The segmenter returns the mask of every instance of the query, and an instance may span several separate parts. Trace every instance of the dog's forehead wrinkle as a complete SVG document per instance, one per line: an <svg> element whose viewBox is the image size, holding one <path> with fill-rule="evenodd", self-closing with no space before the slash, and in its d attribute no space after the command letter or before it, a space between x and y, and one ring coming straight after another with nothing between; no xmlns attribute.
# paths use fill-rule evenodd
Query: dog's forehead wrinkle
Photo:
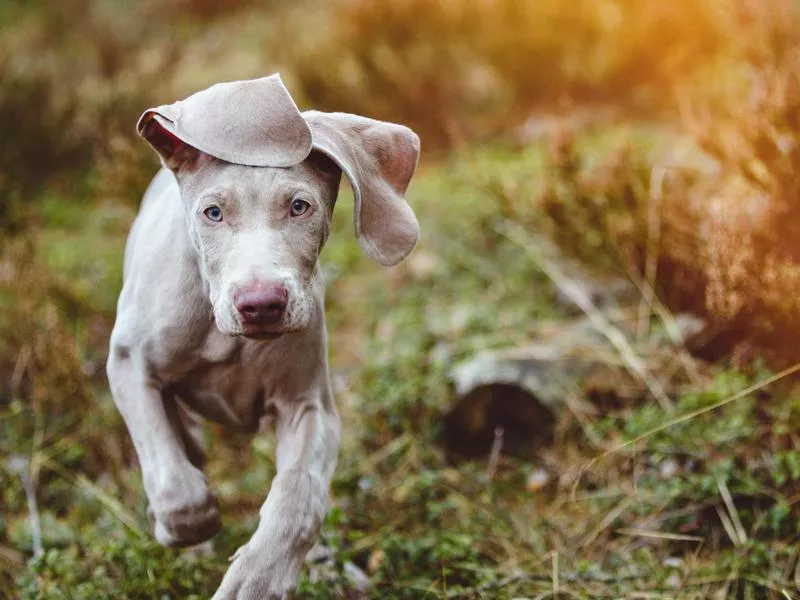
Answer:
<svg viewBox="0 0 800 600"><path fill-rule="evenodd" d="M204 189L198 199L202 202L214 202L224 207L230 198L231 188L220 186L215 186L213 187Z"/></svg>
<svg viewBox="0 0 800 600"><path fill-rule="evenodd" d="M324 178L309 164L304 162L290 167L252 167L227 163L224 168L208 173L198 173L198 177L187 183L187 187L197 188L202 198L231 198L241 201L255 200L260 201L266 198L280 200L297 195L314 197L324 192Z"/></svg>

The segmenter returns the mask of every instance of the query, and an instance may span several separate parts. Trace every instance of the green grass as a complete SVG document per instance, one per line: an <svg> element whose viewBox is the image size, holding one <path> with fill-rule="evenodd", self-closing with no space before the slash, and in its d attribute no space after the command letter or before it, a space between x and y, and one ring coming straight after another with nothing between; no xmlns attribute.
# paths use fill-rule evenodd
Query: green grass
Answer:
<svg viewBox="0 0 800 600"><path fill-rule="evenodd" d="M344 425L343 447L333 486L334 505L323 527L322 540L334 553L322 582L317 565L301 577L301 598L359 598L347 574L350 562L369 574L374 598L423 598L606 597L711 598L797 598L793 581L800 524L800 400L788 386L754 392L721 408L664 429L618 452L605 453L678 417L720 401L769 375L761 369L745 374L719 366L677 395L675 413L667 415L653 399L621 399L558 415L555 439L526 460L503 456L491 482L485 478L486 460L459 462L446 455L441 444L442 416L453 396L448 374L455 363L478 350L523 344L535 335L537 322L566 320L571 311L557 302L554 286L517 246L496 231L497 221L514 215L495 200L498 182L517 192L516 201L527 203L540 182L555 184L541 145L521 151L498 147L462 151L438 165L425 165L409 196L425 232L418 249L406 264L387 271L369 262L352 238L351 200L345 194L336 210L334 233L323 255L328 281L332 364ZM21 481L6 459L0 463L3 511L0 515L0 595L27 598L202 598L210 596L225 570L227 556L249 537L274 470L272 437L231 435L210 426L209 477L223 507L225 528L215 541L215 555L192 561L180 553L158 547L149 535L143 493L128 439L112 404L99 365L119 283L124 233L133 212L110 203L86 206L47 195L41 202L41 224L33 256L72 299L35 309L70 315L64 326L75 334L63 348L76 355L88 371L86 387L27 404L15 397L0 413L0 450L4 457L23 456L33 461L45 553L33 560L28 510ZM581 141L586 157L612 152L619 130ZM539 468L548 472L551 482L534 492L525 482Z"/></svg>

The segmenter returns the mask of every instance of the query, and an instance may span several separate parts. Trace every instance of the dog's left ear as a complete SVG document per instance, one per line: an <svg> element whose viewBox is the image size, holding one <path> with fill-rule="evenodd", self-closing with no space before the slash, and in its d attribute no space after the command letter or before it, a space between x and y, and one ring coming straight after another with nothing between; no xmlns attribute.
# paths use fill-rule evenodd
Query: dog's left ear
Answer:
<svg viewBox="0 0 800 600"><path fill-rule="evenodd" d="M419 226L413 211L404 198L407 187L416 168L420 150L420 140L413 131L404 126L344 113L327 113L308 111L303 114L311 130L313 147L325 154L339 166L347 177L353 190L355 204L354 219L356 237L366 254L381 265L390 266L399 263L412 251L419 238Z"/></svg>
<svg viewBox="0 0 800 600"><path fill-rule="evenodd" d="M311 150L311 131L278 74L258 79L219 83L175 103L148 109L139 120L136 130L155 148L169 168L175 168L187 147L231 163L257 167L288 167L302 162Z"/></svg>

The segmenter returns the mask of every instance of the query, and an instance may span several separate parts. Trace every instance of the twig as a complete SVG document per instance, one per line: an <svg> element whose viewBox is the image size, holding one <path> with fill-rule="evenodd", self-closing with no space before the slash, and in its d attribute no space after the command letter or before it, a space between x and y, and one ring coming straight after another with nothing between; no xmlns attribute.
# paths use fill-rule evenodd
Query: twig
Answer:
<svg viewBox="0 0 800 600"><path fill-rule="evenodd" d="M705 537L697 536L657 531L629 528L621 528L616 530L616 533L636 537L640 537L676 541L697 542L701 542L705 541Z"/></svg>
<svg viewBox="0 0 800 600"><path fill-rule="evenodd" d="M552 577L553 595L555 598L559 598L560 584L560 578L559 567L558 552L553 552L552 557Z"/></svg>
<svg viewBox="0 0 800 600"><path fill-rule="evenodd" d="M33 351L29 345L24 345L20 350L9 382L9 386L12 393L16 393L20 387L30 359Z"/></svg>
<svg viewBox="0 0 800 600"><path fill-rule="evenodd" d="M642 296L651 296L650 303L652 311L661 321L668 336L673 345L679 349L677 356L686 373L695 384L699 383L701 378L697 366L685 352L686 338L676 320L655 294L654 290L648 282L643 280L634 270L628 270L628 277Z"/></svg>
<svg viewBox="0 0 800 600"><path fill-rule="evenodd" d="M492 481L497 469L498 464L502 449L504 438L504 429L501 425L494 428L494 439L490 451L487 465L485 473L485 477L488 482Z"/></svg>
<svg viewBox="0 0 800 600"><path fill-rule="evenodd" d="M19 476L26 498L29 515L29 520L31 531L34 558L40 557L43 552L40 517L39 514L35 487L29 475L30 461L26 458L19 455L10 457L7 463L9 470L15 473Z"/></svg>
<svg viewBox="0 0 800 600"><path fill-rule="evenodd" d="M640 340L648 333L650 317L655 296L655 287L657 275L659 250L661 233L661 208L663 192L663 183L667 170L662 166L656 166L651 171L647 223L647 235L644 279L647 284L644 288L639 308L639 317L637 325L637 336Z"/></svg>
<svg viewBox="0 0 800 600"><path fill-rule="evenodd" d="M719 517L721 523L724 529L734 546L739 547L741 543L738 537L738 534L728 514L716 503L714 507Z"/></svg>
<svg viewBox="0 0 800 600"><path fill-rule="evenodd" d="M718 477L715 477L717 485L730 518L732 527L736 535L732 540L736 546L741 546L747 542L747 535L742 523L730 492L724 480Z"/></svg>

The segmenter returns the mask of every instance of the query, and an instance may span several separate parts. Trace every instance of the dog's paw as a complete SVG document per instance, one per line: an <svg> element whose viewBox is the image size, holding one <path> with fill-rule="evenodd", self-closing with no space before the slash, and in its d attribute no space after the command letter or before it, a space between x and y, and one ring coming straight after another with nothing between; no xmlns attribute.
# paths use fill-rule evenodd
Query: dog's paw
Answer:
<svg viewBox="0 0 800 600"><path fill-rule="evenodd" d="M195 545L211 538L221 529L221 519L217 501L208 488L205 477L201 471L194 469L179 474L175 474L167 480L166 484L150 496L150 510L154 523L154 534L159 543L167 547Z"/></svg>
<svg viewBox="0 0 800 600"><path fill-rule="evenodd" d="M284 556L272 556L269 548L252 541L238 549L230 559L231 564L212 600L287 600L291 598L296 585L297 576L302 557L286 560Z"/></svg>

